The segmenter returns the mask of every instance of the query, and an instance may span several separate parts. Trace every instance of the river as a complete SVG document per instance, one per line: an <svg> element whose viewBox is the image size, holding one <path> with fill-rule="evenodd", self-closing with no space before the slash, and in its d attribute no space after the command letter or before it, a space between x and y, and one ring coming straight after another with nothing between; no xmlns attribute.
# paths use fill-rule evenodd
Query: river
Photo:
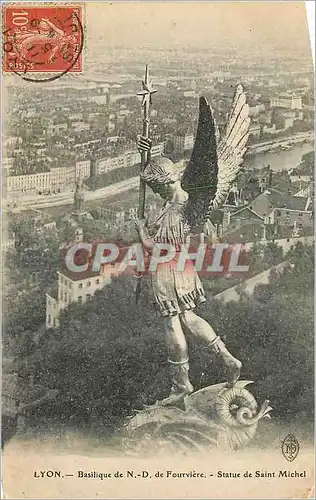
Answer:
<svg viewBox="0 0 316 500"><path fill-rule="evenodd" d="M291 149L282 151L261 153L255 154L247 158L245 162L246 166L256 167L257 168L269 165L271 166L272 170L276 171L287 170L297 167L300 163L302 155L303 155L314 150L314 146L312 142L305 143L301 143L296 145Z"/></svg>

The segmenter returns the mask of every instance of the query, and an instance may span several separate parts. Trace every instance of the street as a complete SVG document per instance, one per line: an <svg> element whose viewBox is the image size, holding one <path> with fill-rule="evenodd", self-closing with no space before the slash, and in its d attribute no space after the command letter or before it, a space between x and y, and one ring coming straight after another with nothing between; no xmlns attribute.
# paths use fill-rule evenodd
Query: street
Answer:
<svg viewBox="0 0 316 500"><path fill-rule="evenodd" d="M31 207L37 209L38 209L56 206L73 204L74 191L68 191L59 194L47 196L30 196L19 198L19 203L21 210L25 210ZM95 191L85 191L85 201L89 201L102 198L102 199L120 194L138 186L139 181L139 177L135 177L113 184Z"/></svg>

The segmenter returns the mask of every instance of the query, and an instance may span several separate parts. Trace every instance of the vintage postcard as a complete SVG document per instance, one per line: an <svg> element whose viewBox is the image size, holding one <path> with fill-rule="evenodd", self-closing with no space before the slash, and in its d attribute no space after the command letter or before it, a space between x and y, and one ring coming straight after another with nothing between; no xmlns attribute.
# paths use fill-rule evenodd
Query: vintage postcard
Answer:
<svg viewBox="0 0 316 500"><path fill-rule="evenodd" d="M314 498L314 70L305 3L272 1L82 2L1 2L2 38L2 237L1 241L2 333L2 498L263 499Z"/></svg>

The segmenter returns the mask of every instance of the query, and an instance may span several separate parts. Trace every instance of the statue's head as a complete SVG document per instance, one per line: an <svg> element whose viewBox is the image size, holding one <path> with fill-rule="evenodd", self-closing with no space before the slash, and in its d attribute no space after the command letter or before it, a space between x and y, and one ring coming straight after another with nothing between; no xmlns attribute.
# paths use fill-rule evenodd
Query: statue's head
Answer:
<svg viewBox="0 0 316 500"><path fill-rule="evenodd" d="M180 168L176 165L169 159L165 157L158 157L153 159L152 159L145 169L141 174L141 179L145 181L148 186L156 193L160 195L162 198L167 199L172 191L172 185L180 181L182 173Z"/></svg>

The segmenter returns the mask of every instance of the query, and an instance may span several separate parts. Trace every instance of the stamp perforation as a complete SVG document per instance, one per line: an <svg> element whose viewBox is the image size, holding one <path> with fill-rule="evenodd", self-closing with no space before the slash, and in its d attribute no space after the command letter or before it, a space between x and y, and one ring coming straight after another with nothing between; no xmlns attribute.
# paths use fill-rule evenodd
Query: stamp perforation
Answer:
<svg viewBox="0 0 316 500"><path fill-rule="evenodd" d="M83 4L76 2L65 2L61 3L47 2L42 3L34 2L23 3L19 2L10 2L2 6L2 36L9 40L3 44L2 69L4 73L15 73L25 80L37 82L44 81L51 81L69 72L73 74L82 72L82 53L84 37L83 23L84 15ZM37 78L29 78L25 73L37 73ZM19 8L22 12L13 12ZM44 74L47 78L38 78ZM28 18L34 15L32 19Z"/></svg>

